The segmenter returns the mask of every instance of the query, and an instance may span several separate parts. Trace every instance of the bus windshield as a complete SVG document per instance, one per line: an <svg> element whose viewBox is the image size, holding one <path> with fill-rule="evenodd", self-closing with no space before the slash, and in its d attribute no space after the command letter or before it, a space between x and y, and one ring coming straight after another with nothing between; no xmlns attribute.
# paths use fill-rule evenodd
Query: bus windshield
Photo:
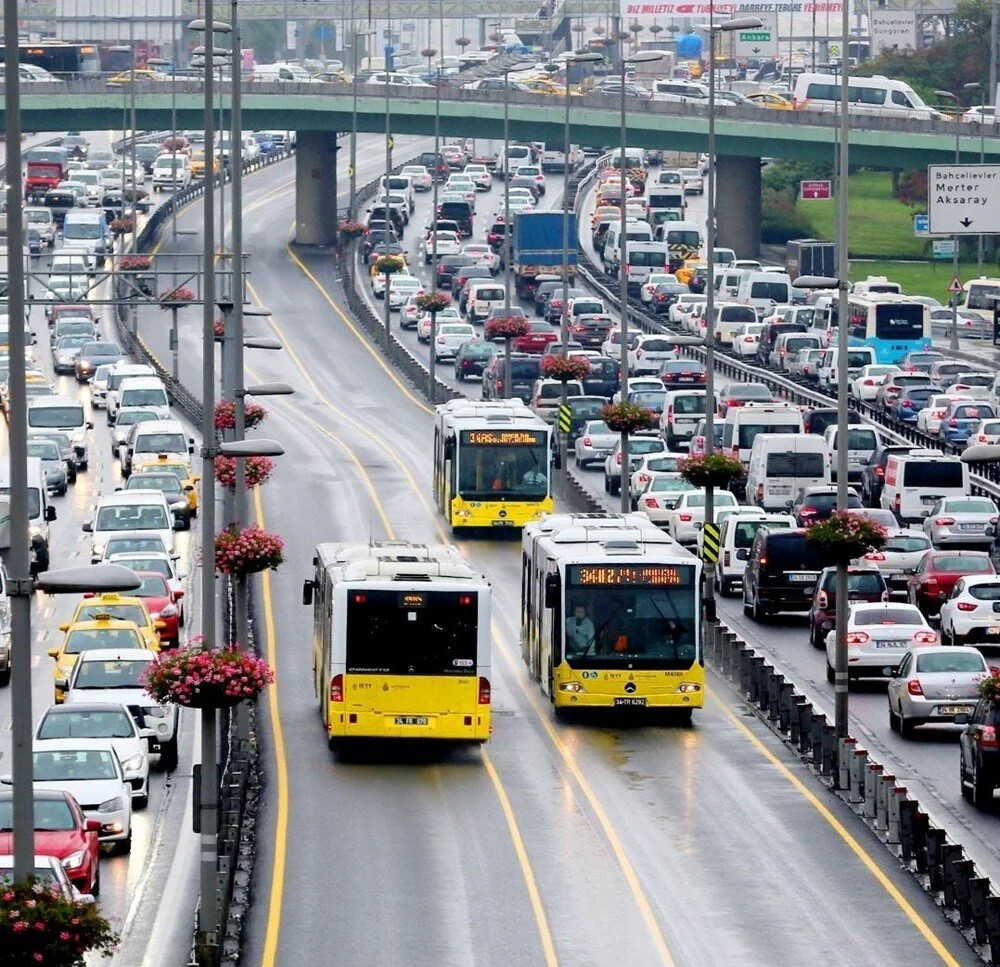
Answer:
<svg viewBox="0 0 1000 967"><path fill-rule="evenodd" d="M880 304L875 307L875 337L879 339L892 340L916 340L924 338L924 321L925 307L920 304Z"/></svg>
<svg viewBox="0 0 1000 967"><path fill-rule="evenodd" d="M349 674L434 675L472 675L476 674L478 630L478 591L348 590L346 633L346 669Z"/></svg>
<svg viewBox="0 0 1000 967"><path fill-rule="evenodd" d="M689 666L697 656L696 629L697 598L694 566L670 564L639 567L628 565L587 566L570 564L566 569L565 620L565 659L579 664L614 665L621 663Z"/></svg>
<svg viewBox="0 0 1000 967"><path fill-rule="evenodd" d="M462 430L460 434L460 448L458 458L458 493L462 498L476 500L492 500L506 498L539 502L548 496L549 453L546 433L537 430L491 431ZM514 434L518 438L516 443L509 440Z"/></svg>

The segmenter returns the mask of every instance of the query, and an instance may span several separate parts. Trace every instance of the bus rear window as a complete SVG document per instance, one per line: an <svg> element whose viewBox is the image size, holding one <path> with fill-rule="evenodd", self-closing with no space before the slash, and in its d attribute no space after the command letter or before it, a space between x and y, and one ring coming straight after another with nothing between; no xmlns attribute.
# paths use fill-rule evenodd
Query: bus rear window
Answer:
<svg viewBox="0 0 1000 967"><path fill-rule="evenodd" d="M875 336L880 339L893 340L916 340L924 337L924 319L925 307L920 304L883 304L875 307Z"/></svg>
<svg viewBox="0 0 1000 967"><path fill-rule="evenodd" d="M908 461L904 464L903 479L903 485L908 488L921 488L930 487L933 493L943 488L952 489L964 489L963 466L958 462L935 460L925 461Z"/></svg>
<svg viewBox="0 0 1000 967"><path fill-rule="evenodd" d="M478 592L408 591L355 589L348 591L346 635L346 671L350 674L373 674L471 676L476 675L478 610Z"/></svg>

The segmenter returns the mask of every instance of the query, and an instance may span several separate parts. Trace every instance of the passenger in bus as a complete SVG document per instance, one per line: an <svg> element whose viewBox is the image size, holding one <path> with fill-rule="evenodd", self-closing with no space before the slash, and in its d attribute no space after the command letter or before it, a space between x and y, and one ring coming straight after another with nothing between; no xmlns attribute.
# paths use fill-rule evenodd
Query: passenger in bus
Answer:
<svg viewBox="0 0 1000 967"><path fill-rule="evenodd" d="M593 622L587 615L586 606L577 603L574 608L572 617L568 618L566 624L566 632L567 650L578 656L585 654L594 642L595 630Z"/></svg>

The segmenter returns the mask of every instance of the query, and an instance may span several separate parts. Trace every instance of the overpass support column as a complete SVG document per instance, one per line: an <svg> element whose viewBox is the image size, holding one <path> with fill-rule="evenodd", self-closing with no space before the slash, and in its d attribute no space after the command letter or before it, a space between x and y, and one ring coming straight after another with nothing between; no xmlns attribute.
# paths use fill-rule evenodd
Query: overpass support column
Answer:
<svg viewBox="0 0 1000 967"><path fill-rule="evenodd" d="M336 134L332 132L310 131L299 131L297 135L295 203L295 243L302 245L334 245L337 235L336 162Z"/></svg>
<svg viewBox="0 0 1000 967"><path fill-rule="evenodd" d="M760 159L755 157L719 156L717 160L716 179L717 245L734 249L740 258L754 258L759 254L761 233L761 172Z"/></svg>

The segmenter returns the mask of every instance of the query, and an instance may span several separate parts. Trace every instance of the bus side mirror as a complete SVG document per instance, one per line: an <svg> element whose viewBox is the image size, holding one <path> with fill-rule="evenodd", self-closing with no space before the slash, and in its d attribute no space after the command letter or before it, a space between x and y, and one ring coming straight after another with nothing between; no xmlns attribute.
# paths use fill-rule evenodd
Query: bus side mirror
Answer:
<svg viewBox="0 0 1000 967"><path fill-rule="evenodd" d="M546 608L553 608L558 607L560 596L560 583L558 575L554 574L546 575L545 584L545 598L544 602Z"/></svg>
<svg viewBox="0 0 1000 967"><path fill-rule="evenodd" d="M302 604L309 607L313 601L313 590L316 582L312 580L307 580L303 582L302 599Z"/></svg>

